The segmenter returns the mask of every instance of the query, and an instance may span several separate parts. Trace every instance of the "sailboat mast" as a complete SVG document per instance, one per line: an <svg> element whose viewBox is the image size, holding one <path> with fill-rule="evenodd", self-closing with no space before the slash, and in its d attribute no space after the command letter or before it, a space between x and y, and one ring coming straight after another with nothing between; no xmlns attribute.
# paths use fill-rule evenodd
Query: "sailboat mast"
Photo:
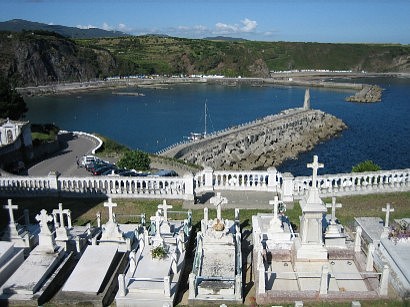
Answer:
<svg viewBox="0 0 410 307"><path fill-rule="evenodd" d="M205 100L205 113L204 111L205 119L204 121L205 125L204 136L206 136L207 132L207 104Z"/></svg>

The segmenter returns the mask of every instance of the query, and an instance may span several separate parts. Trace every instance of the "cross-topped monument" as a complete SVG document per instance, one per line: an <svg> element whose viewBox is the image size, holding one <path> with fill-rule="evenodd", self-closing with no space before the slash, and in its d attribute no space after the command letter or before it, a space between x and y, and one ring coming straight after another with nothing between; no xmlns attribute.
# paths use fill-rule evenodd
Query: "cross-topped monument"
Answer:
<svg viewBox="0 0 410 307"><path fill-rule="evenodd" d="M273 206L273 216L269 223L270 227L269 230L273 232L283 231L282 227L281 229L282 221L278 215L279 211L279 207L278 209L280 202L278 196L275 196L274 199L269 201L269 204Z"/></svg>
<svg viewBox="0 0 410 307"><path fill-rule="evenodd" d="M386 208L382 208L382 211L385 212L386 212L385 225L386 228L390 227L389 226L389 222L390 212L394 212L394 208L391 208L391 207L390 203L387 203L386 206Z"/></svg>
<svg viewBox="0 0 410 307"><path fill-rule="evenodd" d="M161 209L163 212L164 221L167 222L168 220L168 209L172 209L174 207L171 205L167 205L167 203L165 199L164 199L162 204L158 205L158 209Z"/></svg>
<svg viewBox="0 0 410 307"><path fill-rule="evenodd" d="M3 207L4 209L8 209L9 213L10 220L9 224L11 225L15 225L15 222L14 217L13 210L17 210L18 209L18 205L13 205L12 203L12 199L8 199L8 204Z"/></svg>
<svg viewBox="0 0 410 307"><path fill-rule="evenodd" d="M313 172L312 177L312 188L317 188L317 177L318 169L324 167L324 164L320 163L318 163L318 156L316 155L314 155L313 159L313 163L308 163L307 166L308 168L312 168Z"/></svg>
<svg viewBox="0 0 410 307"><path fill-rule="evenodd" d="M226 197L222 197L220 192L218 192L216 196L215 196L210 199L210 203L214 205L217 209L217 219L220 220L221 220L221 206L228 203L228 201Z"/></svg>
<svg viewBox="0 0 410 307"><path fill-rule="evenodd" d="M72 228L71 221L71 211L68 209L63 209L62 203L59 203L58 206L59 206L58 209L53 209L52 213L54 218L55 226L57 223L57 214L59 217L59 222L60 226L58 227L65 227L64 216L65 213L67 216L67 218L68 228Z"/></svg>
<svg viewBox="0 0 410 307"><path fill-rule="evenodd" d="M273 207L273 213L274 217L272 218L277 219L278 217L278 208L280 203L279 200L278 196L275 196L274 199L269 201L269 205L272 205Z"/></svg>
<svg viewBox="0 0 410 307"><path fill-rule="evenodd" d="M114 222L113 211L113 207L117 207L117 204L112 202L112 198L108 198L108 202L104 202L104 207L108 207L109 211L109 221Z"/></svg>
<svg viewBox="0 0 410 307"><path fill-rule="evenodd" d="M46 234L51 234L50 230L47 223L52 221L53 219L52 215L48 215L46 210L44 209L43 208L40 212L40 214L36 215L35 219L39 222L41 232L48 233Z"/></svg>
<svg viewBox="0 0 410 307"><path fill-rule="evenodd" d="M336 222L336 218L335 211L336 213L336 208L342 208L342 204L340 203L336 203L336 197L332 197L332 203L326 203L326 208L330 208L332 209L331 214L331 224L335 224Z"/></svg>

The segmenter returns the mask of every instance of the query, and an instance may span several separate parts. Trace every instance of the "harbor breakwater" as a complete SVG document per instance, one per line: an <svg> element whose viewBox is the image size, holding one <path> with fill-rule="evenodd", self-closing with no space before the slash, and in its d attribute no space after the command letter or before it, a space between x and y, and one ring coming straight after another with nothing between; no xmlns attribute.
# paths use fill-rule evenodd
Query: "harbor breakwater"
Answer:
<svg viewBox="0 0 410 307"><path fill-rule="evenodd" d="M187 162L224 170L254 169L266 169L272 166L277 166L287 159L296 158L298 154L312 149L315 145L338 134L347 127L342 120L321 111L304 108L286 110L278 114L265 117L252 123L232 128L207 137L203 139L175 146L161 153L161 155L173 158L181 159Z"/></svg>

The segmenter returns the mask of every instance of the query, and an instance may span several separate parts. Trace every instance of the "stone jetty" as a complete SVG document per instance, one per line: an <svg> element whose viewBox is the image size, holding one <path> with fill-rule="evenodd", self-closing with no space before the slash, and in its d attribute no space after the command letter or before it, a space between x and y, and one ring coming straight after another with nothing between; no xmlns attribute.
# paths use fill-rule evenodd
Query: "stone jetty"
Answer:
<svg viewBox="0 0 410 307"><path fill-rule="evenodd" d="M305 107L286 110L278 114L269 116L244 126L240 126L212 135L200 140L176 146L162 153L163 156L181 159L188 162L211 167L215 169L265 169L271 166L279 166L285 159L296 158L298 154L312 149L315 145L336 135L347 127L342 120L318 110L312 110Z"/></svg>
<svg viewBox="0 0 410 307"><path fill-rule="evenodd" d="M346 101L351 102L371 103L375 102L379 102L381 101L382 93L382 88L376 85L364 85L362 89L354 95L346 98Z"/></svg>

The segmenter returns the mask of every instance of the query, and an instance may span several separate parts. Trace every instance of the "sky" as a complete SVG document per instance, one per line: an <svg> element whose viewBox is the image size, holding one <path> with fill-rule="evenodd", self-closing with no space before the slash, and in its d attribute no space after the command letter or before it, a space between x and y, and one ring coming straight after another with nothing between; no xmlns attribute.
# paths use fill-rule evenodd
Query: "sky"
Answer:
<svg viewBox="0 0 410 307"><path fill-rule="evenodd" d="M0 21L15 19L22 19L50 24L70 26L85 28L96 27L108 30L119 30L133 35L154 34L164 34L177 37L194 38L225 36L263 41L286 41L344 43L393 43L410 44L410 0L347 0L343 1L329 0L179 0L38 0L0 0Z"/></svg>

